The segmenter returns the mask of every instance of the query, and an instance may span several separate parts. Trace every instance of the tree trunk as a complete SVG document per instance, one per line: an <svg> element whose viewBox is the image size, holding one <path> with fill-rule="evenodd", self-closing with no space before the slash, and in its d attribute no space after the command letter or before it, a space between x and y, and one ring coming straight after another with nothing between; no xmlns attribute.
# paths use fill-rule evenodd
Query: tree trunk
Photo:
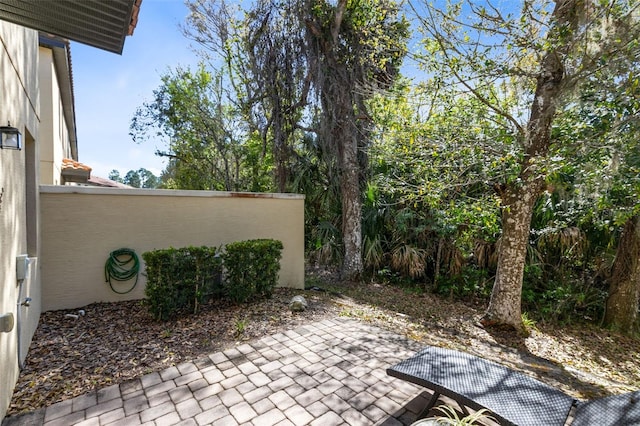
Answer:
<svg viewBox="0 0 640 426"><path fill-rule="evenodd" d="M345 135L340 156L340 169L342 208L342 231L344 247L344 255L342 269L342 276L347 279L355 281L359 279L363 269L362 255L361 212L362 207L359 180L360 169L358 159L357 141L353 135Z"/></svg>
<svg viewBox="0 0 640 426"><path fill-rule="evenodd" d="M498 249L498 262L495 281L492 292L489 306L482 323L488 325L500 324L510 326L517 330L522 330L521 302L522 284L533 208L539 193L539 184L535 181L522 186L513 185L507 188L502 195L503 208L502 219L502 232L501 243Z"/></svg>
<svg viewBox="0 0 640 426"><path fill-rule="evenodd" d="M606 311L604 321L605 325L613 329L630 335L638 331L638 313L640 293L640 216L633 216L626 221L617 250L612 270L612 276L610 280L609 295L606 305Z"/></svg>
<svg viewBox="0 0 640 426"><path fill-rule="evenodd" d="M363 268L362 255L361 214L362 207L360 185L360 167L358 155L358 135L360 131L356 123L354 97L356 77L350 71L347 63L338 56L337 45L348 0L338 0L333 19L330 25L330 37L326 37L311 21L307 25L320 42L326 68L321 90L324 125L328 128L332 140L325 141L337 155L340 178L342 221L342 236L344 252L341 274L343 278L354 281L360 280Z"/></svg>
<svg viewBox="0 0 640 426"><path fill-rule="evenodd" d="M278 192L282 193L286 192L287 181L289 180L287 163L289 159L289 151L287 145L286 137L283 133L281 127L281 120L278 118L274 120L273 130L274 136L274 145L273 149L274 151L275 173L275 181Z"/></svg>
<svg viewBox="0 0 640 426"><path fill-rule="evenodd" d="M496 276L489 306L481 322L486 325L498 324L511 326L522 332L521 304L522 283L533 208L546 176L539 166L547 157L551 142L551 129L558 102L562 93L565 78L564 61L572 40L564 34L568 28L576 27L578 0L558 0L554 9L554 26L547 37L557 47L546 52L542 60L530 113L523 142L524 154L518 179L505 187L500 195L503 203L502 224L502 242L499 249Z"/></svg>
<svg viewBox="0 0 640 426"><path fill-rule="evenodd" d="M395 78L405 52L402 46L406 39L404 20L394 21L397 11L395 2L380 1L370 2L351 2L347 0L322 1L312 0L305 3L309 13L304 17L309 39L307 54L310 58L309 69L322 102L322 113L320 141L336 155L340 176L342 231L344 255L341 275L348 279L358 280L363 270L361 225L362 203L361 179L365 176L368 165L365 153L369 142L371 120L366 110L367 101L377 89L388 88ZM402 42L391 41L386 37L390 31Z"/></svg>
<svg viewBox="0 0 640 426"><path fill-rule="evenodd" d="M342 85L334 84L325 87L326 92L323 98L324 108L328 114L332 137L332 149L337 156L340 182L342 222L342 234L344 253L341 274L343 278L354 281L358 281L363 269L362 255L361 212L362 206L360 184L360 167L358 153L358 129L355 118L353 93L341 90L344 85L351 86L345 66L336 61L332 61L334 75L341 76Z"/></svg>

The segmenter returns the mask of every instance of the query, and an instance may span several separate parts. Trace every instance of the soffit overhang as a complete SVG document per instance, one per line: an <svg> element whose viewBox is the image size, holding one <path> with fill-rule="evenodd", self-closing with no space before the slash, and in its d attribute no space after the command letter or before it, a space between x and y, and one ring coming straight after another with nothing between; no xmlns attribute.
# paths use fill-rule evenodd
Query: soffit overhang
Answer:
<svg viewBox="0 0 640 426"><path fill-rule="evenodd" d="M53 1L43 0L0 0L0 19L98 48L118 54L122 53L126 36L133 34L137 21L139 8L142 0L57 0Z"/></svg>

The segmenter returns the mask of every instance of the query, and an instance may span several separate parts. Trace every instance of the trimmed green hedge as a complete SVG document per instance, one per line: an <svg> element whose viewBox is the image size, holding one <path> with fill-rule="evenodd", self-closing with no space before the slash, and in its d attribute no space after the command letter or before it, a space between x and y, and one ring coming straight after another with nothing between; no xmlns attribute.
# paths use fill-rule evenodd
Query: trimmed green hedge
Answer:
<svg viewBox="0 0 640 426"><path fill-rule="evenodd" d="M225 274L224 286L226 296L236 303L245 302L256 296L270 298L278 280L278 274L280 267L281 252L284 247L280 241L269 239L259 239L232 243L226 245L223 255Z"/></svg>
<svg viewBox="0 0 640 426"><path fill-rule="evenodd" d="M197 313L200 305L213 296L219 296L222 292L220 278L222 270L222 261L217 248L199 247L171 248L146 252L142 254L146 266L147 283L145 291L147 305L154 318L161 320L167 320L181 313Z"/></svg>
<svg viewBox="0 0 640 426"><path fill-rule="evenodd" d="M147 283L145 291L147 307L156 320L167 320L182 314L198 312L199 306L212 298L227 298L236 303L242 303L258 297L270 297L277 283L283 246L280 241L268 239L257 239L227 244L222 253L218 248L198 247L173 248L146 252L142 254L146 267Z"/></svg>

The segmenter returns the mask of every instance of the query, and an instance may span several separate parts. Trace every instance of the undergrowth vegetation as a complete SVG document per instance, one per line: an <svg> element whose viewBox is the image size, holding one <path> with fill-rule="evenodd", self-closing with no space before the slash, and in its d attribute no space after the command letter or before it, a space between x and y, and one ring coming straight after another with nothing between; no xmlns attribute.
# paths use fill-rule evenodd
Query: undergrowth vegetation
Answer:
<svg viewBox="0 0 640 426"><path fill-rule="evenodd" d="M157 153L170 159L162 176L164 188L289 192L305 194L305 248L310 264L339 265L347 280L379 278L454 298L490 299L486 319L519 328L521 308L534 320L559 322L588 321L632 334L640 331L638 316L640 278L640 151L638 147L640 99L640 23L635 2L612 0L568 3L566 8L554 7L555 1L515 1L512 13L501 13L469 0L446 2L375 0L364 2L333 2L275 1L246 3L192 0L185 30L203 48L203 57L224 59L166 73L152 103L143 104L130 123L136 141L164 136L168 144ZM411 59L422 75L403 76L403 61Z"/></svg>

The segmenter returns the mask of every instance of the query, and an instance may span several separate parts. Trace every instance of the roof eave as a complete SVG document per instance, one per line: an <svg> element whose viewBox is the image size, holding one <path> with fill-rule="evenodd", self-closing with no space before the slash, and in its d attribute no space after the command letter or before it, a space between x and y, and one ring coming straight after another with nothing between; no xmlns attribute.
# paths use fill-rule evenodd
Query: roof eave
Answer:
<svg viewBox="0 0 640 426"><path fill-rule="evenodd" d="M137 23L139 10L142 0L110 0L106 2L102 0L59 0L55 2L38 0L0 0L0 19L50 34L112 52L118 54L122 53L127 35L132 35Z"/></svg>

